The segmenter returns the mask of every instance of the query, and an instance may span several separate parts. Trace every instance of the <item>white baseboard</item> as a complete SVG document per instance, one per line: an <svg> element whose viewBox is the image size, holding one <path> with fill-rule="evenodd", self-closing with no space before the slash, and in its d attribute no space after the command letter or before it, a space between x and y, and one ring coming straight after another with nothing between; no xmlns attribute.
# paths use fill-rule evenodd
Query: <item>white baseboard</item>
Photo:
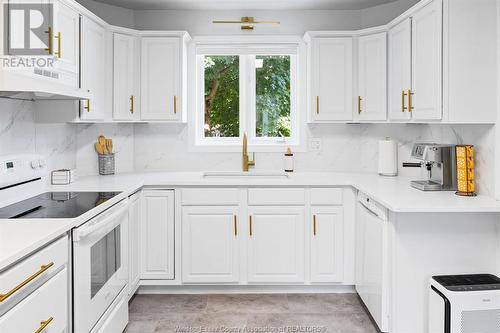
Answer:
<svg viewBox="0 0 500 333"><path fill-rule="evenodd" d="M193 285L161 286L141 285L137 291L138 294L248 294L271 293L354 293L355 291L354 286L350 285L272 285Z"/></svg>

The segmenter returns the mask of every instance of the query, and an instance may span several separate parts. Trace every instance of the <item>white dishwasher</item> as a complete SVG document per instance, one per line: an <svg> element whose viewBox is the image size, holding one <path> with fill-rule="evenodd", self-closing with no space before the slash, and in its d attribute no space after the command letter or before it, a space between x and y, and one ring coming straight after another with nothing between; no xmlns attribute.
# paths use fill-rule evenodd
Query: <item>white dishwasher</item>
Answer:
<svg viewBox="0 0 500 333"><path fill-rule="evenodd" d="M387 209L359 191L358 196L356 214L356 290L381 332L388 332L388 302L387 298L388 278L388 260L387 235L388 213Z"/></svg>

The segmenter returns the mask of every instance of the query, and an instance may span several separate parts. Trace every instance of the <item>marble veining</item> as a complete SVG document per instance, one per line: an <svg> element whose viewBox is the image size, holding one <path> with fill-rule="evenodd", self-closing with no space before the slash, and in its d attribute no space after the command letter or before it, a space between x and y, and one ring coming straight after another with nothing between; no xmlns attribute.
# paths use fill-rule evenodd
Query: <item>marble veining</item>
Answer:
<svg viewBox="0 0 500 333"><path fill-rule="evenodd" d="M24 152L44 155L49 162L47 170L76 167L80 176L94 175L98 174L97 158L93 145L100 134L113 139L116 156L116 172L183 171L218 171L239 170L241 163L240 153L190 152L188 148L188 133L187 126L183 124L115 124L109 123L91 124L44 123L38 122L32 102L19 101L0 99L0 155ZM295 171L320 171L376 173L378 160L378 141L390 137L398 142L399 164L399 175L418 179L426 176L419 170L413 168L407 169L401 167L402 161L411 161L410 154L413 143L417 141L459 144L465 143L474 145L476 150L476 174L478 193L486 195L494 196L494 130L492 125L393 124L309 124L305 135L309 138L320 138L322 142L322 150L295 153ZM284 156L280 153L256 153L256 170L282 169Z"/></svg>

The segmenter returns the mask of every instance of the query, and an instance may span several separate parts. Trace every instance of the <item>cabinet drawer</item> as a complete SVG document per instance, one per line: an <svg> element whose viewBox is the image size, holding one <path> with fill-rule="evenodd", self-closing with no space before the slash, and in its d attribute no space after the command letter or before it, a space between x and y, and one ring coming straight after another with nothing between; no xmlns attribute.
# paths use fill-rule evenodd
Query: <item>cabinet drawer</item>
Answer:
<svg viewBox="0 0 500 333"><path fill-rule="evenodd" d="M339 188L311 188L311 205L342 205L343 201L343 189Z"/></svg>
<svg viewBox="0 0 500 333"><path fill-rule="evenodd" d="M63 266L67 264L68 260L68 237L63 237L20 262L4 272L0 273L0 294L7 294L25 281L31 278L31 281L4 299L0 301L0 306L3 303L8 303L12 305L12 299L19 299L24 297L30 292L40 285L47 277L55 273Z"/></svg>
<svg viewBox="0 0 500 333"><path fill-rule="evenodd" d="M239 190L234 188L220 188L216 189L212 188L195 188L191 189L182 189L182 205L217 205L221 206L234 205L239 205Z"/></svg>
<svg viewBox="0 0 500 333"><path fill-rule="evenodd" d="M68 312L68 280L67 269L65 268L13 308L0 318L0 332L35 332L42 327L44 321L46 326L43 332L52 332L56 333L63 332L67 332Z"/></svg>
<svg viewBox="0 0 500 333"><path fill-rule="evenodd" d="M305 205L305 190L301 188L293 188L271 189L256 188L254 189L248 189L248 205L258 205L262 206L271 205Z"/></svg>

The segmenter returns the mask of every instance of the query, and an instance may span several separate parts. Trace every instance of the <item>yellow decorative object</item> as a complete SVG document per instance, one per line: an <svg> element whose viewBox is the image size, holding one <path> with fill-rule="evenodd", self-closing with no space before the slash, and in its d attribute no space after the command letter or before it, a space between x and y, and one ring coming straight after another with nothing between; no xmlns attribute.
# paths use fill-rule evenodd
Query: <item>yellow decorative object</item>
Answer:
<svg viewBox="0 0 500 333"><path fill-rule="evenodd" d="M457 177L457 190L456 194L463 196L476 196L475 190L474 157L474 149L472 145L457 145L456 148Z"/></svg>

